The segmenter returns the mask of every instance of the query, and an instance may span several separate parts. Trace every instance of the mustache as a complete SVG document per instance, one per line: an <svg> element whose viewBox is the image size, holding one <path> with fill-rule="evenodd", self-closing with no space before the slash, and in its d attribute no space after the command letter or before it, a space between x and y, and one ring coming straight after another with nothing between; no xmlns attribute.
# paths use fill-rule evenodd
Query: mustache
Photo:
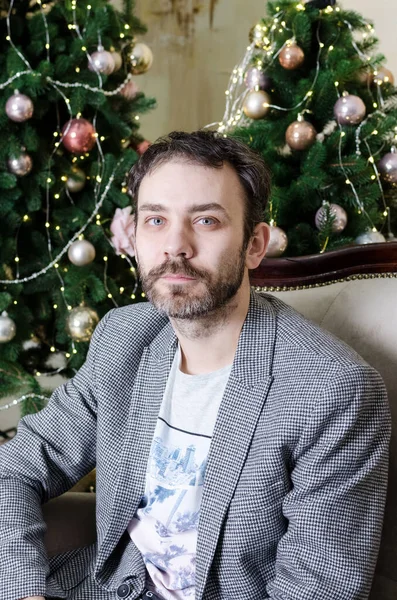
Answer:
<svg viewBox="0 0 397 600"><path fill-rule="evenodd" d="M180 275L188 277L197 278L203 278L207 279L209 275L206 271L201 271L191 266L188 261L185 260L177 262L173 261L168 261L157 267L155 267L149 271L148 276L151 278L157 278L162 277L168 274L175 275Z"/></svg>

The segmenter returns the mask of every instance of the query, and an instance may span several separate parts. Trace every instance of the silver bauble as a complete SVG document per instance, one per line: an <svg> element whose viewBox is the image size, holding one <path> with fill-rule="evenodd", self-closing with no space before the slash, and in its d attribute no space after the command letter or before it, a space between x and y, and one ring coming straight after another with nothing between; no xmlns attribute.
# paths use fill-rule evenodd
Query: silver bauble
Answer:
<svg viewBox="0 0 397 600"><path fill-rule="evenodd" d="M397 153L390 152L385 155L381 159L378 164L378 168L384 180L390 183L397 183Z"/></svg>
<svg viewBox="0 0 397 600"><path fill-rule="evenodd" d="M271 80L269 76L260 69L256 67L251 67L253 68L248 69L245 75L244 80L245 84L249 89L253 89L257 88L260 90L269 90L271 87Z"/></svg>
<svg viewBox="0 0 397 600"><path fill-rule="evenodd" d="M89 70L94 71L98 71L106 75L110 75L115 69L115 62L113 57L111 53L101 48L96 52L91 55L88 65Z"/></svg>
<svg viewBox="0 0 397 600"><path fill-rule="evenodd" d="M366 107L363 101L360 97L353 95L346 95L339 98L334 107L334 114L337 121L341 125L357 125L362 122L366 114Z"/></svg>
<svg viewBox="0 0 397 600"><path fill-rule="evenodd" d="M270 238L269 242L265 256L268 258L278 258L284 253L288 246L288 239L286 233L280 228L276 226L270 226Z"/></svg>
<svg viewBox="0 0 397 600"><path fill-rule="evenodd" d="M268 94L264 91L250 91L247 95L244 101L243 108L244 114L248 117L252 119L260 119L264 117L268 113L270 106L270 98Z"/></svg>
<svg viewBox="0 0 397 600"><path fill-rule="evenodd" d="M8 315L4 310L0 317L0 343L4 343L8 342L12 340L16 334L16 327L15 323Z"/></svg>
<svg viewBox="0 0 397 600"><path fill-rule="evenodd" d="M333 217L332 228L332 232L337 233L341 233L346 227L348 219L346 211L340 206L336 204L324 204L317 212L315 216L315 223L317 228L321 231L327 225L327 221L328 207L330 216Z"/></svg>
<svg viewBox="0 0 397 600"><path fill-rule="evenodd" d="M88 341L90 340L95 328L99 321L98 315L96 311L86 306L79 306L70 311L67 321L67 329L70 336L76 341Z"/></svg>
<svg viewBox="0 0 397 600"><path fill-rule="evenodd" d="M358 245L364 245L376 243L385 243L386 241L385 237L380 233L380 232L376 231L369 230L367 231L356 238L355 243Z"/></svg>
<svg viewBox="0 0 397 600"><path fill-rule="evenodd" d="M34 106L32 100L27 96L16 91L8 100L5 107L6 113L9 119L15 122L23 122L29 119L33 116Z"/></svg>
<svg viewBox="0 0 397 600"><path fill-rule="evenodd" d="M153 63L153 55L152 51L146 44L142 43L133 43L124 48L125 57L125 61L131 73L135 75L143 74L150 69Z"/></svg>
<svg viewBox="0 0 397 600"><path fill-rule="evenodd" d="M73 167L71 175L67 178L66 185L67 189L72 193L77 193L81 191L85 187L86 181L86 176L83 170L77 167Z"/></svg>
<svg viewBox="0 0 397 600"><path fill-rule="evenodd" d="M92 243L86 240L77 240L71 244L68 250L68 258L74 265L79 266L84 266L91 263L95 259L96 253L95 248Z"/></svg>
<svg viewBox="0 0 397 600"><path fill-rule="evenodd" d="M17 157L10 158L8 161L8 168L10 172L18 176L24 176L28 174L32 170L33 164L32 160L29 154L23 152Z"/></svg>

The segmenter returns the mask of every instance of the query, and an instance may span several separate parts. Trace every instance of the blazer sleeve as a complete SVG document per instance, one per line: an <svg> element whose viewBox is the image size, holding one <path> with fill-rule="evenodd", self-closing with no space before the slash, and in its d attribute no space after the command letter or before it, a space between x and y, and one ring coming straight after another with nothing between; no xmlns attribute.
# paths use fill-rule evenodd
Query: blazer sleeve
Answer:
<svg viewBox="0 0 397 600"><path fill-rule="evenodd" d="M385 387L378 373L367 365L357 365L344 370L335 376L315 403L297 449L291 476L292 489L283 502L283 512L288 522L288 529L278 545L275 577L267 588L271 600L306 600L310 598L354 600L367 600L370 591L380 543L387 487L388 462L391 422Z"/></svg>
<svg viewBox="0 0 397 600"><path fill-rule="evenodd" d="M92 338L86 362L74 377L55 391L44 409L38 413L21 419L15 438L0 448L0 599L5 600L16 600L36 595L45 595L48 566L47 556L43 540L45 529L41 508L41 504L69 489L96 465L96 413L95 360L100 341L112 311L98 324Z"/></svg>

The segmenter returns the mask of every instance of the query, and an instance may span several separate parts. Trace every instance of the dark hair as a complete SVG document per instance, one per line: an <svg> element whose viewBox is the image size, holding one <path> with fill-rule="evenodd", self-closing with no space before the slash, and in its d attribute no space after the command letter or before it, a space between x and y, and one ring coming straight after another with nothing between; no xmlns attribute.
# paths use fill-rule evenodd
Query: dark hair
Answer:
<svg viewBox="0 0 397 600"><path fill-rule="evenodd" d="M243 143L231 137L224 137L215 132L202 130L191 133L183 132L173 132L166 136L160 138L147 149L130 171L128 182L128 190L133 199L137 204L139 189L144 177L160 165L179 158L191 163L214 168L221 168L226 161L235 169L245 193L246 203L244 229L244 241L246 245L253 234L254 227L264 220L264 213L270 193L270 173L261 156Z"/></svg>

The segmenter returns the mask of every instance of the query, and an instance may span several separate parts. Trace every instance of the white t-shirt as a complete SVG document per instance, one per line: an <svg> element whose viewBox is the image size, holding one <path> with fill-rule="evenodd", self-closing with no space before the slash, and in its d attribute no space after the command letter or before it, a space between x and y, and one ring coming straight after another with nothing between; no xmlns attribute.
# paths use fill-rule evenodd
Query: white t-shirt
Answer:
<svg viewBox="0 0 397 600"><path fill-rule="evenodd" d="M142 554L148 573L147 588L168 600L181 600L195 597L195 565L198 523L208 452L219 407L231 370L231 365L211 373L200 375L186 375L179 370L181 356L179 347L172 365L156 427L147 467L145 494L136 513L128 525L128 531L133 541Z"/></svg>

